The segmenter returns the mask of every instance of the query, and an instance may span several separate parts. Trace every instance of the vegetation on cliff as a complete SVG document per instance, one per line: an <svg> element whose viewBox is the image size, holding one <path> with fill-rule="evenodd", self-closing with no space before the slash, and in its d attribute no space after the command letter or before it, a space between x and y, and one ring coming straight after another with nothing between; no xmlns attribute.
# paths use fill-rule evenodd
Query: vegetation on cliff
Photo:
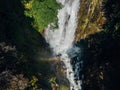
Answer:
<svg viewBox="0 0 120 90"><path fill-rule="evenodd" d="M103 0L81 0L81 4L80 7L81 7L79 11L78 22L78 27L76 32L76 36L75 40L78 41L81 39L83 39L90 35L91 34L95 34L93 33L100 32L102 30L102 26L105 22L104 11L102 11Z"/></svg>
<svg viewBox="0 0 120 90"><path fill-rule="evenodd" d="M51 84L49 81L50 78L54 76L54 74L50 69L50 62L48 61L41 60L41 58L43 54L49 56L50 51L48 46L43 37L39 32L39 28L44 28L49 23L55 20L56 20L57 15L57 10L59 6L60 5L56 4L55 0L5 0L1 0L0 3L0 90L26 90L24 89L33 90L39 89L51 90Z"/></svg>
<svg viewBox="0 0 120 90"><path fill-rule="evenodd" d="M82 34L82 36L86 35L86 36L82 38L78 44L83 50L81 58L84 62L83 66L83 70L82 72L84 76L83 83L83 90L119 90L119 84L118 84L120 76L120 69L119 71L120 65L120 61L119 63L120 57L120 10L119 6L120 6L119 0L104 0L106 1L102 2L102 7L100 7L103 13L104 13L104 17L106 20L103 24L99 22L99 23L97 22L100 16L100 13L97 18L92 18L95 20L94 23L95 26L91 27L91 29L93 32L92 34L86 32L91 32L90 29L85 29L82 31L84 29L80 29L81 31L79 31L80 35ZM98 26L99 24L103 25L99 28L97 28L101 30L98 32L94 27ZM89 23L87 23L87 27L86 28L88 28L88 26L91 26L91 22L89 21ZM103 1L101 0L95 0L98 1ZM84 26L85 23L81 24ZM87 18L86 14L85 17L86 18ZM88 19L89 20L90 20L91 17ZM88 2L88 1L89 0L85 1ZM94 15L93 13L94 17L96 14ZM83 28L80 26L79 26L79 27ZM84 15L83 16L84 18Z"/></svg>
<svg viewBox="0 0 120 90"><path fill-rule="evenodd" d="M56 21L57 19L57 14L58 10L60 7L56 1L54 0L28 0L30 1L26 0L22 0L26 10L25 11L25 15L29 17L34 19L34 22L32 23L33 27L34 27L41 32L42 32L42 31L46 26L47 28L47 25L51 23Z"/></svg>
<svg viewBox="0 0 120 90"><path fill-rule="evenodd" d="M56 77L51 69L50 63L54 63L48 60L44 60L44 57L47 57L51 53L48 46L40 32L42 32L44 28L50 23L57 20L57 10L61 7L53 0L1 0L0 3L0 90L26 90L24 89L31 90L51 90L56 88L60 88L62 90L66 90L68 89L67 85L59 87L57 83ZM120 66L119 59L120 61L120 10L119 6L120 6L119 0L81 0L81 5L80 12L78 17L79 19L78 28L76 32L76 40L79 47L81 47L82 53L79 57L84 61L83 68L82 72L84 76L83 81L83 90L119 90L119 88ZM56 70L62 71L58 65ZM59 77L64 77L64 75L59 75ZM61 74L58 71L57 74Z"/></svg>

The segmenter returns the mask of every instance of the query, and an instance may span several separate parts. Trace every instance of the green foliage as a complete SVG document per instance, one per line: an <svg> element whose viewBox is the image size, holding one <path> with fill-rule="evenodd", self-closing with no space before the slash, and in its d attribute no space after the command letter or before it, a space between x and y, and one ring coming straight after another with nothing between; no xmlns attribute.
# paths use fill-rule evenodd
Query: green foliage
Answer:
<svg viewBox="0 0 120 90"><path fill-rule="evenodd" d="M90 35L86 38L80 41L80 44L79 42L80 47L84 47L82 51L83 51L83 56L81 55L80 59L84 61L83 66L84 66L82 70L84 76L85 76L83 81L84 81L83 85L82 85L85 90L102 90L103 88L107 90L119 90L119 83L118 85L119 80L118 79L120 75L120 70L119 72L120 64L119 62L120 58L120 10L119 6L120 6L119 0L105 0L103 6L104 13L105 15L106 21L103 27L102 26L103 31L96 33L92 35Z"/></svg>
<svg viewBox="0 0 120 90"><path fill-rule="evenodd" d="M60 90L69 90L69 88L67 86L63 85L61 85L60 88Z"/></svg>
<svg viewBox="0 0 120 90"><path fill-rule="evenodd" d="M37 84L36 84L38 80L37 77L33 76L30 82L30 83L32 90L37 90L38 88ZM41 90L40 88L39 90Z"/></svg>
<svg viewBox="0 0 120 90"><path fill-rule="evenodd" d="M31 0L28 0L25 2L21 3L22 0L1 0L0 7L0 74L3 75L2 72L9 71L16 76L16 74L23 74L25 77L26 78L31 80L31 77L37 75L40 71L42 72L47 72L36 66L36 62L35 57L37 52L39 57L40 58L42 51L48 51L44 49L47 47L45 46L47 46L45 41L41 34L32 26L33 21L34 23L34 18L27 17L24 15L24 11L27 10L29 11L29 9L31 6L33 0L28 4L26 9L24 8L23 3L27 3ZM7 83L6 81L9 80L5 77L7 80L6 80L0 76L0 90L6 90L8 89L1 89L2 86L4 86L4 88L8 88L6 87L10 82ZM40 85L37 85L38 87L42 86L42 88L47 86L46 84L47 80L46 79L44 80L45 86L43 83L41 86L42 81L40 79ZM17 89L10 89L13 90L19 90ZM16 85L19 81L15 84ZM27 90L31 90L31 87L30 89ZM6 83L2 82L5 81L5 82ZM13 85L12 83L11 87ZM48 68L47 70L49 71ZM49 90L51 89L46 89ZM39 68L39 72L38 70ZM44 77L44 73L43 74ZM38 53L39 52L41 53ZM29 86L28 87L29 89Z"/></svg>
<svg viewBox="0 0 120 90"><path fill-rule="evenodd" d="M15 46L10 45L4 42L1 42L0 45L0 90L24 90L28 85L28 78L22 77L25 75L23 74L17 74L18 72L21 73L20 69L22 65L22 62L24 62L24 60L21 54L16 50Z"/></svg>
<svg viewBox="0 0 120 90"><path fill-rule="evenodd" d="M107 0L104 4L104 8L105 14L107 21L105 25L104 24L105 32L110 34L112 37L112 38L117 39L119 40L120 36L120 7L119 9L120 4L119 3L118 4L119 0Z"/></svg>
<svg viewBox="0 0 120 90"><path fill-rule="evenodd" d="M29 1L29 2L24 4L26 9L25 11L25 15L29 17L34 18L34 22L32 24L36 29L40 31L41 30L42 30L50 23L57 20L57 11L60 7L56 2L56 0L33 0Z"/></svg>

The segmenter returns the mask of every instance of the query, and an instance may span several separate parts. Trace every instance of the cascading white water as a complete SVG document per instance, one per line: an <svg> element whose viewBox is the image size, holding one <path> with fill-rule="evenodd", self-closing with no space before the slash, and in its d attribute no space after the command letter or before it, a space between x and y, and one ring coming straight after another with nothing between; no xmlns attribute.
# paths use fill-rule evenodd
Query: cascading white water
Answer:
<svg viewBox="0 0 120 90"><path fill-rule="evenodd" d="M75 35L74 36L77 27L77 23L78 17L77 19L77 14L79 10L80 0L56 0L57 2L62 4L63 5L62 10L61 8L58 12L58 29L53 29L51 28L51 24L49 25L48 26L45 31L45 38L46 40L49 44L55 54L56 55L60 55L61 61L63 61L66 67L66 76L70 83L70 90L81 90L81 81L79 80L75 80L74 74L75 74L72 68L71 61L70 63L70 58L68 54L68 52L72 47L73 49L73 42ZM75 52L80 50L76 47L74 47Z"/></svg>

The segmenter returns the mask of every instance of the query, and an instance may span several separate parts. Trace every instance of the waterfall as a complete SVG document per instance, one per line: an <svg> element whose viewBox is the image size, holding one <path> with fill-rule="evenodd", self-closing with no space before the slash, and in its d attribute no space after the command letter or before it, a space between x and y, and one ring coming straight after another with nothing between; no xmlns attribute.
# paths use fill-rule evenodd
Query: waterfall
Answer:
<svg viewBox="0 0 120 90"><path fill-rule="evenodd" d="M76 53L74 52L79 52L79 48L75 47L73 47L73 41L75 36L75 32L77 27L77 22L78 18L77 17L79 9L80 3L80 1L78 0L55 0L62 5L62 9L58 10L58 28L56 29L51 28L51 24L49 25L48 26L45 31L45 38L46 40L49 44L55 55L59 55L61 60L62 61L64 62L66 69L66 76L70 83L70 90L81 90L81 81L79 80L75 80L75 73L77 73L77 70L73 71L73 68L71 64L71 60L69 55L67 54L69 53L73 53L70 55L74 55ZM77 65L75 66L78 66L74 68L76 68L80 67Z"/></svg>

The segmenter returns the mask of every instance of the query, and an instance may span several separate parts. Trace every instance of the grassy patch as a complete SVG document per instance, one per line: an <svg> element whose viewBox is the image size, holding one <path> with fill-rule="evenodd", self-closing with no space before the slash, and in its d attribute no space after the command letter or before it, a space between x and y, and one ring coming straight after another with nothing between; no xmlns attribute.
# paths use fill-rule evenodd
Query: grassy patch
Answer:
<svg viewBox="0 0 120 90"><path fill-rule="evenodd" d="M38 31L42 32L43 29L50 23L57 20L57 10L61 7L57 4L56 0L34 0L26 1L28 0L23 0L24 5L26 9L25 11L25 15L29 17L34 19L34 22L32 24Z"/></svg>

